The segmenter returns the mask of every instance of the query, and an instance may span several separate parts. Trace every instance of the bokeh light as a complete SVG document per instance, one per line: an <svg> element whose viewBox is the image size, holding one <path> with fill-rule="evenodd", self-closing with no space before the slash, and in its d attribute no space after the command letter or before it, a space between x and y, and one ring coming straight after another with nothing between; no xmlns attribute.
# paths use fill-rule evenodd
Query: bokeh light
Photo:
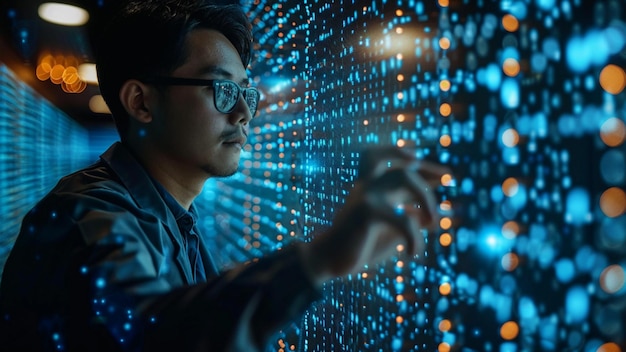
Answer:
<svg viewBox="0 0 626 352"><path fill-rule="evenodd" d="M600 207L603 213L607 216L613 218L617 217L623 214L626 210L626 193L621 188L617 187L611 187L603 192L600 198Z"/></svg>
<svg viewBox="0 0 626 352"><path fill-rule="evenodd" d="M608 119L601 125L600 130L600 136L602 140L607 146L612 147L616 147L624 143L624 141L626 138L626 127L623 121L617 118L613 117Z"/></svg>
<svg viewBox="0 0 626 352"><path fill-rule="evenodd" d="M624 270L625 269L618 265L610 265L601 272L600 279L600 287L606 292L610 294L614 294L623 289L626 281L626 275Z"/></svg>
<svg viewBox="0 0 626 352"><path fill-rule="evenodd" d="M613 64L609 64L603 68L600 74L599 79L600 84L603 89L607 92L615 95L621 93L626 85L626 74L622 68L618 66Z"/></svg>

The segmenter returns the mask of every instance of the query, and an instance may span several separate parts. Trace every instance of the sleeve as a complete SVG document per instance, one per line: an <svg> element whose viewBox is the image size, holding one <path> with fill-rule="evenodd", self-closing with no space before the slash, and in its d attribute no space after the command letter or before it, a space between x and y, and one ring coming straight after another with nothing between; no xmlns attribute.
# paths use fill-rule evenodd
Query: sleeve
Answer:
<svg viewBox="0 0 626 352"><path fill-rule="evenodd" d="M233 351L256 351L266 343L266 339L282 325L299 317L310 304L321 296L305 276L296 248L293 246L272 255L226 273L211 282L177 290L156 301L144 311L151 317L157 318L147 325L146 344L147 349L157 349L164 346L168 349L182 348L186 350Z"/></svg>
<svg viewBox="0 0 626 352"><path fill-rule="evenodd" d="M258 260L233 269L206 283L179 287L168 282L166 272L175 268L163 268L163 263L172 262L165 257L174 255L167 245L164 234L157 235L164 243L152 239L148 241L145 233L148 221L123 212L92 211L76 223L76 232L88 245L72 252L68 280L77 284L71 287L71 301L82 303L70 305L71 319L68 325L72 343L79 347L93 346L93 340L113 340L126 350L255 351L266 343L266 339L283 325L298 318L312 302L322 297L305 273L296 244ZM152 224L149 228L157 230L159 226ZM90 331L82 331L86 325Z"/></svg>

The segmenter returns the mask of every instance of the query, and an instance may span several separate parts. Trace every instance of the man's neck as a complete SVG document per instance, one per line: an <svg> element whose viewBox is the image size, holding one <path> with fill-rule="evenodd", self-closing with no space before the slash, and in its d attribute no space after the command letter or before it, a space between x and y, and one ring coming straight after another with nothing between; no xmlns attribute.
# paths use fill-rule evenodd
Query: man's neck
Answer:
<svg viewBox="0 0 626 352"><path fill-rule="evenodd" d="M207 179L206 175L196 169L192 171L188 165L165 154L156 152L147 148L143 148L132 145L126 144L127 146L150 175L154 179L164 187L184 209L190 209L192 202L200 193Z"/></svg>

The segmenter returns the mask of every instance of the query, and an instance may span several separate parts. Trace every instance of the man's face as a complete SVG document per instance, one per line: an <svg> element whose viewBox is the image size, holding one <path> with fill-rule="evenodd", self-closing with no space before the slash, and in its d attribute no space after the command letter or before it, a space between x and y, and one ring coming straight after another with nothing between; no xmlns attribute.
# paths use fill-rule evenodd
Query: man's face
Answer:
<svg viewBox="0 0 626 352"><path fill-rule="evenodd" d="M147 129L147 136L158 151L181 167L203 172L209 176L229 176L237 171L241 150L247 138L251 114L244 100L240 97L233 111L227 114L219 112L215 107L213 87L200 86L169 86L152 105L153 121ZM210 79L226 79L231 80L242 86L248 85L248 76L237 51L227 38L217 31L205 29L196 29L189 33L186 43L187 51L187 61L171 73L171 77Z"/></svg>

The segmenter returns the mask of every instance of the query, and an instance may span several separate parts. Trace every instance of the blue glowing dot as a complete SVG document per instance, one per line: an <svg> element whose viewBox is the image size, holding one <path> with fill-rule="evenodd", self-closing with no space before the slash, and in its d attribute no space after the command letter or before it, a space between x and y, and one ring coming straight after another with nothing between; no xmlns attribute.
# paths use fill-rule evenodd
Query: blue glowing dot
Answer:
<svg viewBox="0 0 626 352"><path fill-rule="evenodd" d="M626 44L626 31L620 30L617 26L613 26L605 29L603 35L608 44L611 56L612 55L619 53Z"/></svg>
<svg viewBox="0 0 626 352"><path fill-rule="evenodd" d="M500 351L498 352L517 352L517 346L515 343L509 342L504 342L500 347Z"/></svg>
<svg viewBox="0 0 626 352"><path fill-rule="evenodd" d="M582 72L586 71L589 67L591 63L591 57L593 53L589 51L586 41L581 37L573 37L567 42L566 49L566 61L570 69L575 72Z"/></svg>
<svg viewBox="0 0 626 352"><path fill-rule="evenodd" d="M552 37L549 37L544 40L542 44L542 52L548 60L559 61L561 56L561 51L560 46L558 40Z"/></svg>
<svg viewBox="0 0 626 352"><path fill-rule="evenodd" d="M615 185L619 185L624 183L626 179L626 164L625 160L624 153L618 150L613 149L606 152L602 157L600 161L600 169L601 175L603 179L606 183Z"/></svg>
<svg viewBox="0 0 626 352"><path fill-rule="evenodd" d="M575 268L574 264L572 260L567 258L562 258L555 263L555 272L557 280L562 283L567 283L571 281L574 277L575 273Z"/></svg>
<svg viewBox="0 0 626 352"><path fill-rule="evenodd" d="M518 0L513 3L509 8L509 12L519 20L523 20L526 18L527 14L527 7L524 1Z"/></svg>
<svg viewBox="0 0 626 352"><path fill-rule="evenodd" d="M591 51L592 55L590 55L590 62L597 66L602 65L606 63L609 57L610 53L609 43L606 39L606 36L601 32L597 30L592 30L586 35L585 40L586 45L587 49Z"/></svg>
<svg viewBox="0 0 626 352"><path fill-rule="evenodd" d="M106 286L106 282L104 278L97 278L95 284L97 288L104 288Z"/></svg>
<svg viewBox="0 0 626 352"><path fill-rule="evenodd" d="M565 221L572 224L579 225L587 223L591 221L590 204L590 199L588 191L582 188L576 187L569 192L566 198L566 202Z"/></svg>
<svg viewBox="0 0 626 352"><path fill-rule="evenodd" d="M80 269L80 271L82 274L86 274L88 272L88 268L86 266L82 266Z"/></svg>
<svg viewBox="0 0 626 352"><path fill-rule="evenodd" d="M508 108L513 109L518 107L520 103L520 91L519 82L512 78L506 78L503 82L500 88L500 95L501 101L504 107Z"/></svg>
<svg viewBox="0 0 626 352"><path fill-rule="evenodd" d="M537 319L538 315L538 311L536 306L534 302L531 298L527 297L521 297L518 303L518 310L521 320L521 325L525 325L527 321L528 322L533 322Z"/></svg>
<svg viewBox="0 0 626 352"><path fill-rule="evenodd" d="M125 328L123 329L127 331L131 330L132 326L130 323L125 323L123 327Z"/></svg>
<svg viewBox="0 0 626 352"><path fill-rule="evenodd" d="M55 341L57 341L61 338L60 337L59 333L54 333L52 335L52 339Z"/></svg>
<svg viewBox="0 0 626 352"><path fill-rule="evenodd" d="M520 58L520 55L518 50L514 47L506 47L503 51L500 60L502 64L506 59L512 58L519 62Z"/></svg>
<svg viewBox="0 0 626 352"><path fill-rule="evenodd" d="M555 5L556 0L536 0L537 6L543 10L544 10L548 11L553 9Z"/></svg>
<svg viewBox="0 0 626 352"><path fill-rule="evenodd" d="M623 248L626 244L626 216L622 216L617 218L604 218L600 229L599 238L602 244L607 248Z"/></svg>
<svg viewBox="0 0 626 352"><path fill-rule="evenodd" d="M500 288L503 293L507 295L510 295L514 294L517 289L517 283L514 277L510 275L506 275L501 278L500 283Z"/></svg>
<svg viewBox="0 0 626 352"><path fill-rule="evenodd" d="M568 290L565 300L565 324L575 324L583 322L586 319L589 312L589 295L583 287L579 286L574 286Z"/></svg>
<svg viewBox="0 0 626 352"><path fill-rule="evenodd" d="M532 54L531 59L531 67L534 72L542 73L546 70L548 63L547 58L544 54L537 52L536 52Z"/></svg>
<svg viewBox="0 0 626 352"><path fill-rule="evenodd" d="M504 197L504 194L501 187L498 185L493 185L491 189L490 196L491 200L496 203L498 203L502 201Z"/></svg>
<svg viewBox="0 0 626 352"><path fill-rule="evenodd" d="M484 81L486 86L489 90L494 92L499 90L502 79L502 71L500 67L492 62L484 71Z"/></svg>
<svg viewBox="0 0 626 352"><path fill-rule="evenodd" d="M468 177L469 178L464 178L462 182L461 183L461 191L465 194L469 194L473 193L474 189L474 184L472 179Z"/></svg>
<svg viewBox="0 0 626 352"><path fill-rule="evenodd" d="M514 165L518 164L520 160L520 156L519 149L517 148L505 148L503 149L502 150L502 157L504 162L509 165Z"/></svg>
<svg viewBox="0 0 626 352"><path fill-rule="evenodd" d="M525 186L519 183L517 192L515 194L508 198L508 202L515 208L517 209L521 209L526 205L527 199L527 190Z"/></svg>

